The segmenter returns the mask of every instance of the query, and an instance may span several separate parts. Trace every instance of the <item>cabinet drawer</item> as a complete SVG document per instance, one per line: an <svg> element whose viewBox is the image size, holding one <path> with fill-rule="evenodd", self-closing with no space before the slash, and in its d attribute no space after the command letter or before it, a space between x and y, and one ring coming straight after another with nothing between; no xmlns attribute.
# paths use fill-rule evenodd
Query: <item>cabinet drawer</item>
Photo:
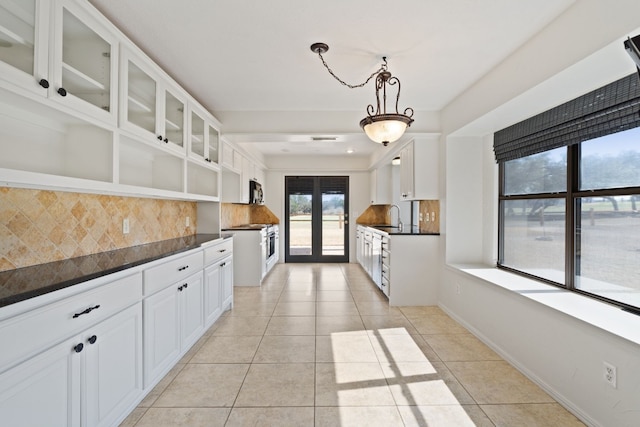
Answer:
<svg viewBox="0 0 640 427"><path fill-rule="evenodd" d="M201 251L168 261L163 264L145 270L143 274L144 278L143 292L146 297L162 289L171 284L181 280L203 269L203 256Z"/></svg>
<svg viewBox="0 0 640 427"><path fill-rule="evenodd" d="M76 295L6 320L0 323L0 339L3 349L0 353L0 372L12 365L65 339L87 328L129 306L140 300L142 296L142 275L138 273L104 285L95 289Z"/></svg>
<svg viewBox="0 0 640 427"><path fill-rule="evenodd" d="M233 250L233 239L229 238L224 240L223 242L211 247L204 250L204 261L205 267L231 254Z"/></svg>

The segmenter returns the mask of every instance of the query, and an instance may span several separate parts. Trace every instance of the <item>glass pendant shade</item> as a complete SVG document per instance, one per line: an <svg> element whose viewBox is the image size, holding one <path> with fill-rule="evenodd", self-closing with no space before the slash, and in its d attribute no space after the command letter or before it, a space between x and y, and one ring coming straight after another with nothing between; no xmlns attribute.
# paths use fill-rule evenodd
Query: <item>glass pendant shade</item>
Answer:
<svg viewBox="0 0 640 427"><path fill-rule="evenodd" d="M368 137L374 142L381 143L386 146L389 143L394 142L401 138L407 127L413 120L407 116L399 114L379 114L381 115L368 116L361 120L360 125L363 129Z"/></svg>

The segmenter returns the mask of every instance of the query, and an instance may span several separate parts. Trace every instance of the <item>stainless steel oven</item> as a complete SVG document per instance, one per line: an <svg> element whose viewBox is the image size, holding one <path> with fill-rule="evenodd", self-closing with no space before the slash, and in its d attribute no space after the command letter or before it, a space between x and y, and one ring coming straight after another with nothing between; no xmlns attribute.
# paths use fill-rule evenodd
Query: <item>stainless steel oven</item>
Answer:
<svg viewBox="0 0 640 427"><path fill-rule="evenodd" d="M277 232L275 226L268 226L266 232L266 260L268 264L271 260L271 258L275 256L276 252L276 238Z"/></svg>

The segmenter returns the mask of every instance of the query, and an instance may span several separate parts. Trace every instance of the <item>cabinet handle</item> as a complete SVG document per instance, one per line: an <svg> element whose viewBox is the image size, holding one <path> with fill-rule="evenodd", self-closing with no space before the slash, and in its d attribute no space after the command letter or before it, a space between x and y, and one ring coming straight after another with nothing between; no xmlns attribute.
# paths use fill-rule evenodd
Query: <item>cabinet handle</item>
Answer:
<svg viewBox="0 0 640 427"><path fill-rule="evenodd" d="M78 343L77 345L73 347L73 348L76 353L80 353L83 350L84 346L82 343Z"/></svg>
<svg viewBox="0 0 640 427"><path fill-rule="evenodd" d="M186 283L183 285L184 289L188 288L188 284Z"/></svg>
<svg viewBox="0 0 640 427"><path fill-rule="evenodd" d="M38 82L40 86L46 89L47 87L48 89L50 85L49 83L46 79L42 79Z"/></svg>
<svg viewBox="0 0 640 427"><path fill-rule="evenodd" d="M67 95L67 91L63 88L62 87L58 89L57 92L60 96L65 97Z"/></svg>
<svg viewBox="0 0 640 427"><path fill-rule="evenodd" d="M75 313L72 318L76 318L82 315L87 314L96 309L100 308L100 305L97 305L93 307L90 307L79 313Z"/></svg>
<svg viewBox="0 0 640 427"><path fill-rule="evenodd" d="M95 335L91 336L88 340L88 341L90 344L94 344L97 340L97 337L98 336Z"/></svg>
<svg viewBox="0 0 640 427"><path fill-rule="evenodd" d="M226 262L224 262L220 264L219 267L224 267L226 264Z"/></svg>
<svg viewBox="0 0 640 427"><path fill-rule="evenodd" d="M226 252L226 249L222 249L217 252L221 253Z"/></svg>
<svg viewBox="0 0 640 427"><path fill-rule="evenodd" d="M168 143L168 138L166 137L162 140L166 143Z"/></svg>
<svg viewBox="0 0 640 427"><path fill-rule="evenodd" d="M179 286L178 289L179 291L183 291L183 286Z"/></svg>
<svg viewBox="0 0 640 427"><path fill-rule="evenodd" d="M189 266L187 265L185 266L181 266L183 267L178 268L178 271L183 271L189 268Z"/></svg>
<svg viewBox="0 0 640 427"><path fill-rule="evenodd" d="M162 139L162 135L158 135L157 138L159 141L162 141L163 137Z"/></svg>
<svg viewBox="0 0 640 427"><path fill-rule="evenodd" d="M210 163L212 161L208 158L203 159L205 160L205 161Z"/></svg>

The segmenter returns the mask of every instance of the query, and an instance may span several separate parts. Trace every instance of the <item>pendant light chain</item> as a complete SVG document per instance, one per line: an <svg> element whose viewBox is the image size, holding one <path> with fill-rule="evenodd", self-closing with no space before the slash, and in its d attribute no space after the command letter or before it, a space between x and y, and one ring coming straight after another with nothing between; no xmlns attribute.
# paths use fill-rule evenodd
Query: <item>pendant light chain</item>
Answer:
<svg viewBox="0 0 640 427"><path fill-rule="evenodd" d="M382 57L384 62L379 69L375 71L367 78L365 82L355 85L349 84L344 81L337 76L328 65L324 59L321 51L318 50L317 53L325 67L332 76L343 85L348 87L352 89L362 87L366 85L372 78L382 72L387 70L387 62L386 57Z"/></svg>

